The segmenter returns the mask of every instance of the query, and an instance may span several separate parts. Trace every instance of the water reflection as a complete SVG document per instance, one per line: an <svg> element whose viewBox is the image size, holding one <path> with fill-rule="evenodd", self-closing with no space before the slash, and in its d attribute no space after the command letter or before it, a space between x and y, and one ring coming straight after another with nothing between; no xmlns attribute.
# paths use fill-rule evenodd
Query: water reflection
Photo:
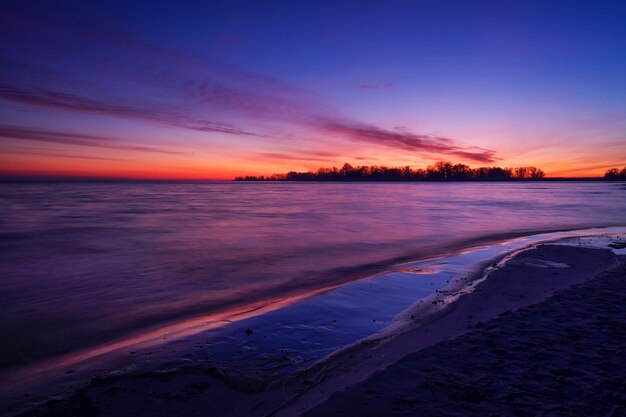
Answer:
<svg viewBox="0 0 626 417"><path fill-rule="evenodd" d="M624 190L614 183L583 183L341 184L241 183L171 184L161 183L34 183L0 185L0 332L4 335L0 351L0 367L4 369L113 339L141 327L199 314L217 312L284 294L296 294L384 270L389 263L441 253L484 237L486 241L521 232L625 224L626 201Z"/></svg>

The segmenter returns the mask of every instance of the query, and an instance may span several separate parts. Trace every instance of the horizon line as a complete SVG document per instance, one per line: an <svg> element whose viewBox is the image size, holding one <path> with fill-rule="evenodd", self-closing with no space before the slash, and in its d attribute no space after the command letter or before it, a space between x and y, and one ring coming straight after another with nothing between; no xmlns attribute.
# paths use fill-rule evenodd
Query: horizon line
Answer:
<svg viewBox="0 0 626 417"><path fill-rule="evenodd" d="M131 182L135 181L150 182L255 182L255 181L236 181L237 177L229 178L205 178L163 177L154 178L150 177L83 176L73 175L59 176L55 175L43 176L15 175L5 175L0 175L0 182L55 181L72 181L95 182ZM592 181L598 180L605 181L611 181L602 176L567 177L563 176L547 176L543 178L531 180L534 181L568 180L579 181L583 181L587 180ZM297 181L283 180L279 181L278 180L256 181L256 182L360 182L403 182L401 181L368 180L352 181L349 180L343 181L338 180L334 181ZM517 182L515 181L489 181L455 180L440 181L434 180L423 180L421 181L403 181L406 182ZM615 181L625 181L622 179L616 179Z"/></svg>

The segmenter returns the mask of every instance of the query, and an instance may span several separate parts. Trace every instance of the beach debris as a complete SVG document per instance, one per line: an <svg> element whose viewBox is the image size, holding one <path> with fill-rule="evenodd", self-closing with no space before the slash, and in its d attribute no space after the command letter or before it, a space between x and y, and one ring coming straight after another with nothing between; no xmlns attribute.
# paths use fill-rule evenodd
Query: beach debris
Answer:
<svg viewBox="0 0 626 417"><path fill-rule="evenodd" d="M615 249L622 249L626 248L626 242L622 242L617 241L610 243L608 246Z"/></svg>

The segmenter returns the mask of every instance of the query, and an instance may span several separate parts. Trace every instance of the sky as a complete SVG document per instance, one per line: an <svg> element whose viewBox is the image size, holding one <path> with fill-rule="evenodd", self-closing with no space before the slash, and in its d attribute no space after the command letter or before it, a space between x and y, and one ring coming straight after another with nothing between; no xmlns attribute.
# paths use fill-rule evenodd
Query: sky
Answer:
<svg viewBox="0 0 626 417"><path fill-rule="evenodd" d="M601 176L608 168L626 166L626 2L486 1L449 2L445 1L287 1L283 2L197 1L22 1L0 2L0 175L194 179L230 179L239 175L260 175L350 164L425 167L438 159L476 166L538 166L549 176Z"/></svg>

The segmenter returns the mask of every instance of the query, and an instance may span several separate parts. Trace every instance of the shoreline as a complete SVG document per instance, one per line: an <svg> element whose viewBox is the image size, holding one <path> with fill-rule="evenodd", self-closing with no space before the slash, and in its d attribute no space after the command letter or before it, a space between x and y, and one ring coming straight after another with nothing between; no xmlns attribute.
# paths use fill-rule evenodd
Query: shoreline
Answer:
<svg viewBox="0 0 626 417"><path fill-rule="evenodd" d="M616 255L605 250L606 263L601 262L584 271L564 271L568 276L564 282L543 287L539 281L535 281L535 292L531 292L527 282L521 283L520 278L534 272L532 266L512 264L518 257L541 250L547 253L539 254L550 258L560 248L569 248L576 249L576 246L560 245L558 241L544 244L533 245L521 250L510 256L502 255L503 264L491 269L469 281L470 286L476 284L473 292L463 292L457 301L446 304L439 304L436 300L441 295L437 294L430 300L417 304L404 314L409 317L423 307L428 311L425 320L415 321L413 328L404 327L403 331L391 335L387 340L345 353L351 358L320 387L313 391L299 396L298 400L277 412L276 416L299 415L327 399L329 394L343 390L398 362L404 357L463 334L467 331L477 327L500 315L536 304L558 292L580 283L593 280L599 275L618 269L623 269L626 264L626 255ZM598 262L595 258L602 249L590 249L597 252L580 262ZM505 285L497 285L498 278L503 279L508 273L513 276ZM545 268L550 274L555 273L554 268ZM569 256L565 256L570 262L575 260ZM510 293L507 297L503 297L506 292ZM431 301L436 308L431 308ZM619 256L625 258L620 261Z"/></svg>
<svg viewBox="0 0 626 417"><path fill-rule="evenodd" d="M327 384L333 390L350 385L370 374L374 371L397 361L402 356L415 350L416 346L406 343L407 338L413 337L416 329L406 329L385 335L378 334L371 338L366 338L336 351L306 370L289 377L283 382L282 393L265 394L260 397L256 394L250 396L250 399L258 400L262 397L264 402L274 403L279 409L278 415L291 415L294 409L306 404L305 409L311 408L311 404L319 403L326 396L321 394ZM237 389L252 390L258 389L263 382L250 376L230 375L208 365L211 380L216 379L227 385L238 387ZM436 302L427 306L426 310L436 307L429 315L430 322L421 324L417 329L427 329L435 323L441 328L441 320L449 315L449 306L455 306L455 311L460 301L444 303ZM126 376L113 374L92 380L87 389L93 388L94 381L104 385L110 379L131 381L139 375L150 375L150 370L133 371L131 366L131 371ZM352 369L356 367L363 371L349 374L343 372L338 376L327 373L331 363L337 373L337 369ZM192 374L199 370L206 371L202 366L192 365L190 369L183 370L182 375L189 376L188 371ZM448 338L454 333L463 330L457 327L450 328L441 337ZM405 315L405 319L410 314L422 316L416 313L420 303L416 303ZM504 252L501 257L509 260L518 256L517 252L513 255ZM287 398L299 398L293 403L283 398L289 390L293 394ZM309 389L302 393L303 387L316 386L314 390ZM176 375L183 367L170 372ZM433 296L436 299L442 295L437 293ZM533 249L520 249L522 253ZM270 385L269 392L276 390ZM346 355L350 357L348 361L344 362ZM469 282L474 282L476 278L471 278ZM500 270L496 268L491 273ZM476 286L482 286L482 282ZM435 337L430 343L434 343ZM505 262L504 267L509 264Z"/></svg>
<svg viewBox="0 0 626 417"><path fill-rule="evenodd" d="M216 311L196 311L158 322L149 322L120 336L95 345L82 347L70 352L37 360L18 368L11 368L0 371L2 376L20 373L29 367L48 368L59 362L79 362L81 357L97 356L105 352L116 350L121 346L133 346L146 340L156 343L164 335L171 339L179 332L185 336L193 332L198 333L233 321L240 317L255 315L281 308L285 305L358 281L366 280L394 269L397 265L408 264L453 256L480 247L494 247L520 239L539 237L547 235L563 235L572 233L597 232L626 229L626 224L606 224L599 226L583 226L521 230L510 232L496 233L458 240L442 244L427 245L417 250L371 263L365 263L323 271L319 274L333 276L332 278L320 283L287 287L277 289L280 293L276 296L268 296L264 293L261 299L254 301L225 303L223 309ZM335 277L337 270L341 273ZM203 322L207 325L197 325Z"/></svg>
<svg viewBox="0 0 626 417"><path fill-rule="evenodd" d="M625 353L626 341L624 297L626 286L626 255L617 255L618 266L565 287L536 303L504 311L490 320L471 323L465 331L414 351L356 383L335 391L320 401L303 405L297 415L314 416L440 415L451 416L482 415L546 416L597 415L616 417L624 415L626 400L626 360Z"/></svg>

